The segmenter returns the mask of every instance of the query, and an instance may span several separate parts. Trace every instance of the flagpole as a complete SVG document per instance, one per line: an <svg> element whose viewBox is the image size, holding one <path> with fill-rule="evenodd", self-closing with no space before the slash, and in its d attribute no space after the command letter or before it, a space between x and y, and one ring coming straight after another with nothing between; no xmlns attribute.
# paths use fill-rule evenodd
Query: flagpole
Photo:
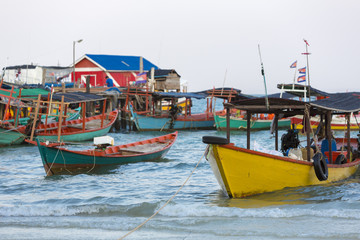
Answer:
<svg viewBox="0 0 360 240"><path fill-rule="evenodd" d="M296 63L294 75L293 88L294 90L294 86L296 81L296 79L297 65ZM296 61L297 63L297 60Z"/></svg>
<svg viewBox="0 0 360 240"><path fill-rule="evenodd" d="M310 83L309 65L309 61L308 57L309 55L308 48L309 44L308 44L307 40L304 39L305 44L306 48L306 52L304 54L306 55L307 63L307 67L306 71L308 84L308 92L309 102L311 102L310 97L311 97L310 92L311 92L310 87L311 86Z"/></svg>

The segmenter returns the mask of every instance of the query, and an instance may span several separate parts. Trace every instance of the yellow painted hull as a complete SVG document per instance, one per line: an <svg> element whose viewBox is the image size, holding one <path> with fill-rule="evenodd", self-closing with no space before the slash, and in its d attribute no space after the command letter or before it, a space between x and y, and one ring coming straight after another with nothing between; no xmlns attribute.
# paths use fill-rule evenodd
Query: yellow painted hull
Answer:
<svg viewBox="0 0 360 240"><path fill-rule="evenodd" d="M289 187L297 187L321 184L338 181L348 178L356 172L360 163L360 159L346 164L338 165L328 164L329 175L328 180L324 181L319 181L315 174L315 171L312 162L299 160L294 160L286 157L282 157L236 147L232 145L224 145L210 144L206 155L214 174L225 193L230 197L239 198L261 193L274 191Z"/></svg>

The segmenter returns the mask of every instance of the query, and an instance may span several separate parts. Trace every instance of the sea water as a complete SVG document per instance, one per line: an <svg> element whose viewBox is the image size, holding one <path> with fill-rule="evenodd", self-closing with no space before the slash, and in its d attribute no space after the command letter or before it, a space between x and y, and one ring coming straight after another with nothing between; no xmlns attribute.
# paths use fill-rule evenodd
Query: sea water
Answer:
<svg viewBox="0 0 360 240"><path fill-rule="evenodd" d="M360 239L360 173L349 179L341 182L317 186L284 189L280 191L262 194L242 199L229 199L223 193L215 178L207 161L202 157L206 146L201 140L203 135L220 136L225 137L225 132L210 131L181 131L176 142L164 159L152 162L143 162L118 166L101 172L46 177L37 147L28 145L0 148L0 239L120 239L150 217L175 194L194 169L198 161L201 162L190 179L171 202L143 226L129 235L124 239ZM129 132L108 134L115 139L115 144L128 143L166 134L163 132ZM270 151L274 148L274 139L268 130L253 132L251 138L252 148L254 141ZM232 132L231 141L240 146L246 147L246 132ZM91 142L87 142L83 148L91 147ZM336 132L341 137L344 132ZM280 136L286 131L281 130Z"/></svg>

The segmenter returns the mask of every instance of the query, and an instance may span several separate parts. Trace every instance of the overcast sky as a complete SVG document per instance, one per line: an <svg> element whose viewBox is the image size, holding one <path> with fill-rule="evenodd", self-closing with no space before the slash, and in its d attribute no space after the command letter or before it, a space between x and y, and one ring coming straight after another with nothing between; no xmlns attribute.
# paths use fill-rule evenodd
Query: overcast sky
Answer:
<svg viewBox="0 0 360 240"><path fill-rule="evenodd" d="M142 56L163 69L175 69L188 84L189 92L224 86L237 88L248 94L265 93L258 51L259 43L265 70L268 93L278 92L276 85L280 83L292 83L295 70L288 67L297 59L299 67L305 67L306 59L301 53L305 52L304 38L309 42L309 63L311 86L329 92L360 91L359 76L360 35L360 0L304 0L300 1L280 0L232 0L213 1L209 0L103 0L102 1L84 0L8 0L1 3L1 28L0 67L33 63L46 66L56 65L67 66L72 64L73 40L84 39L84 41L76 45L76 60L85 54L106 54Z"/></svg>

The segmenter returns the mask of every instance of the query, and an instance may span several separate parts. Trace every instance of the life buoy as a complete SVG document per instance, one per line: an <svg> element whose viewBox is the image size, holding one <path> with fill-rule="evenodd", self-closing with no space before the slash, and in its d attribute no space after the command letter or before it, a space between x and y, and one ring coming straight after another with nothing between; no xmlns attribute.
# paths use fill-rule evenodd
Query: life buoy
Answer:
<svg viewBox="0 0 360 240"><path fill-rule="evenodd" d="M319 181L323 181L328 179L328 167L326 162L323 156L320 152L319 152L314 155L313 160L315 162L313 162L315 173Z"/></svg>
<svg viewBox="0 0 360 240"><path fill-rule="evenodd" d="M203 142L204 143L209 144L213 144L224 145L229 143L228 139L226 138L219 137L213 136L203 136L202 140Z"/></svg>

